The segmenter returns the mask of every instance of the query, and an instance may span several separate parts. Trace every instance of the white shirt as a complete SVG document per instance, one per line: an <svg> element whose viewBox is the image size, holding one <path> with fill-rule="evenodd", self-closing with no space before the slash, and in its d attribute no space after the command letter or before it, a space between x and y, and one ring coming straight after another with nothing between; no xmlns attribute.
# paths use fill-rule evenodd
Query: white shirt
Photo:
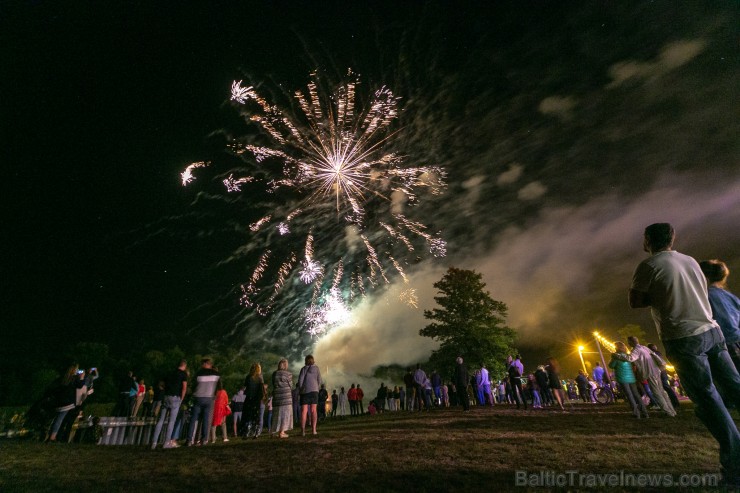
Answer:
<svg viewBox="0 0 740 493"><path fill-rule="evenodd" d="M706 280L697 263L693 258L675 251L669 250L656 253L639 264L634 273L631 288L637 292L647 293L651 307L651 311L658 333L662 340L678 339L700 334L717 326L712 317L707 292Z"/></svg>

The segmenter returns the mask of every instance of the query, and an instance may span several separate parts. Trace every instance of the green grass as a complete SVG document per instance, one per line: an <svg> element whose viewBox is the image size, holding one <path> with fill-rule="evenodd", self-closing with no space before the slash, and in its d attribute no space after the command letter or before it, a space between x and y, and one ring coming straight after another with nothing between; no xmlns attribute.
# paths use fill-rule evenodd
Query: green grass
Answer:
<svg viewBox="0 0 740 493"><path fill-rule="evenodd" d="M204 447L152 451L143 446L100 446L89 444L46 444L24 440L6 440L0 444L0 491L105 491L109 492L182 491L353 491L476 491L527 490L514 487L514 470L599 473L674 473L718 473L718 446L695 416L688 401L674 420L654 411L649 420L634 420L622 404L608 406L575 404L568 414L550 410L518 411L511 406L475 408L467 414L456 408L426 413L388 413L378 416L329 420L320 424L318 437L301 437L297 429L289 439L281 440L263 436L256 440L237 439Z"/></svg>

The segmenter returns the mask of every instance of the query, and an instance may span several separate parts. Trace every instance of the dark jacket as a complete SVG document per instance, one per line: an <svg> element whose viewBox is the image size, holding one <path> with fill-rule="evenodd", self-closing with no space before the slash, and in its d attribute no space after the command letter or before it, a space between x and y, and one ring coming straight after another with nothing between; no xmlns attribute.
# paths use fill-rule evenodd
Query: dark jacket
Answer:
<svg viewBox="0 0 740 493"><path fill-rule="evenodd" d="M456 364L453 381L458 388L459 389L466 389L469 381L469 376L467 368L464 363L460 364Z"/></svg>

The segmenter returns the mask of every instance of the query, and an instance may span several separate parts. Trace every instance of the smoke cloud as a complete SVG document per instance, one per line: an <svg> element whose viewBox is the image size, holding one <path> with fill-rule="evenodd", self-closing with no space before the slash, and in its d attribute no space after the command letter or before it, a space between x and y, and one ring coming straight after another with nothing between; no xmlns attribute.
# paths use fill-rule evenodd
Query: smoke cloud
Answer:
<svg viewBox="0 0 740 493"><path fill-rule="evenodd" d="M630 199L616 195L595 198L580 206L564 206L544 209L532 223L504 230L486 253L469 258L461 254L449 264L481 272L493 298L505 302L509 308L508 325L517 329L520 347L547 352L560 339L574 331L587 335L597 320L614 329L629 323L641 323L644 329L651 330L647 310L632 311L626 307L626 294L634 268L646 255L642 250L642 233L645 226L655 222L671 222L677 231L676 250L699 258L707 256L724 258L732 267L737 265L740 234L735 226L740 223L740 178L725 182L719 190L700 185L708 180L695 175L681 175L662 180L646 193ZM406 366L425 360L437 345L430 339L419 336L419 330L429 322L423 318L423 310L434 306L434 283L444 275L446 267L437 263L426 263L410 275L410 284L417 289L420 307L415 310L397 301L397 296L403 286L393 286L381 296L370 298L353 311L354 323L334 330L316 343L315 355L336 374L349 379L370 375L376 366L396 364Z"/></svg>

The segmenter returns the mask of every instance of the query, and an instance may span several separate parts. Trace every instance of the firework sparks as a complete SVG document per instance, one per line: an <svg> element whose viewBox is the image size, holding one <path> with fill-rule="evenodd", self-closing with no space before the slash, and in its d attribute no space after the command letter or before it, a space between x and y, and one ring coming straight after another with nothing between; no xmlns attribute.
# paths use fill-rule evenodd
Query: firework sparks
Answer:
<svg viewBox="0 0 740 493"><path fill-rule="evenodd" d="M315 279L323 273L323 268L320 263L314 260L307 259L301 262L302 269L299 274L300 278L304 283L308 284L312 283Z"/></svg>
<svg viewBox="0 0 740 493"><path fill-rule="evenodd" d="M224 179L223 182L228 192L237 192L241 191L241 185L245 183L249 183L255 179L252 177L246 177L235 179L231 173L228 178Z"/></svg>
<svg viewBox="0 0 740 493"><path fill-rule="evenodd" d="M209 163L201 161L202 162L196 162L191 164L187 166L185 170L181 173L182 185L186 186L194 180L196 180L192 172L192 169L205 167L209 165Z"/></svg>
<svg viewBox="0 0 740 493"><path fill-rule="evenodd" d="M414 308L418 308L418 299L415 288L410 288L403 291L400 295L400 300L409 306Z"/></svg>
<svg viewBox="0 0 740 493"><path fill-rule="evenodd" d="M409 283L400 258L409 253L423 251L422 245L436 257L445 255L445 243L438 234L430 234L427 226L398 212L417 205L424 192L438 196L445 188L446 173L438 166L407 166L403 155L386 150L393 146L391 125L398 117L398 98L384 85L363 100L358 91L360 79L350 71L346 81L326 92L317 74L313 74L306 89L293 92L299 111L289 112L261 97L253 87L234 81L231 87L231 100L243 106L246 119L261 127L270 145L251 137L229 143L229 149L253 168L255 161L262 174L239 177L232 174L222 181L228 192L241 192L243 185L258 185L275 199L276 204L248 227L252 233L262 235L261 244L270 249L263 253L249 281L242 286L242 303L260 314L268 313L290 276L295 275L304 283L314 285L310 306L304 313L310 334L318 334L347 317L349 312L342 293L347 292L350 300L366 295L366 287L391 282L391 271ZM270 268L268 261L274 249L276 257L282 257L270 238L302 236L306 230L305 257L299 261L292 252L281 262ZM408 288L400 298L411 306L416 306L415 290ZM193 180L192 170L206 163L193 163L182 174L184 185ZM260 282L265 275L278 276L275 282L262 286ZM329 286L323 274L329 270L333 272ZM289 197L279 204L284 194Z"/></svg>
<svg viewBox="0 0 740 493"><path fill-rule="evenodd" d="M312 304L306 311L306 320L309 334L316 336L326 332L327 329L340 324L345 324L351 320L351 313L349 309L346 305L338 289L332 288L320 305Z"/></svg>

